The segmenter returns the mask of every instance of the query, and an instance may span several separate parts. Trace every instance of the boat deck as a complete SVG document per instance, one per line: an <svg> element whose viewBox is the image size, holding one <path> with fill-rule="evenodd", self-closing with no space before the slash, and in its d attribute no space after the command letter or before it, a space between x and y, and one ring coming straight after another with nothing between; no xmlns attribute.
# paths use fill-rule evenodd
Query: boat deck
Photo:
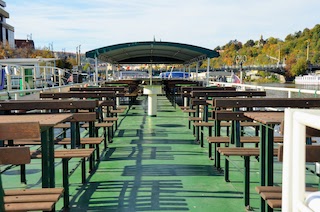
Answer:
<svg viewBox="0 0 320 212"><path fill-rule="evenodd" d="M202 211L222 211L226 212L245 211L243 196L243 172L237 169L243 169L243 159L235 156L230 167L230 182L225 182L223 172L218 171L213 165L213 161L208 159L208 146L206 142L204 149L195 143L192 131L188 129L188 114L183 112L179 107L174 108L165 96L159 96L157 117L148 117L146 97L142 96L137 99L138 104L132 106L119 116L118 126L113 143L109 144L107 151L103 152L100 160L94 173L88 174L87 183L82 186L81 181L80 161L72 160L69 166L73 173L70 177L70 211ZM255 190L255 186L259 185L259 164L257 160L251 159L251 178L250 195L251 207L256 211L260 211L260 197ZM28 184L20 186L29 188L41 186L41 160L32 160L31 164L26 167ZM5 188L17 188L20 182L18 168L12 168L2 173L2 179ZM62 186L62 174L61 161L56 159L56 186ZM281 164L275 162L275 183L281 182ZM63 197L56 206L56 211L60 211L63 205Z"/></svg>

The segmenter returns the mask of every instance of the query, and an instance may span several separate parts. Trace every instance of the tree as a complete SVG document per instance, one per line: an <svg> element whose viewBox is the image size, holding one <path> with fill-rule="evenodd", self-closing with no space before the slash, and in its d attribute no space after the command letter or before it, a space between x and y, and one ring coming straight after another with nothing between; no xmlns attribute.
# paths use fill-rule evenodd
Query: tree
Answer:
<svg viewBox="0 0 320 212"><path fill-rule="evenodd" d="M12 58L14 56L14 52L13 50L8 43L4 44L0 42L0 58L3 59L8 58Z"/></svg>
<svg viewBox="0 0 320 212"><path fill-rule="evenodd" d="M86 63L83 68L84 71L87 71L89 67L90 70L90 63ZM157 70L158 70L158 69L157 68Z"/></svg>
<svg viewBox="0 0 320 212"><path fill-rule="evenodd" d="M307 71L308 65L306 59L307 58L299 58L295 64L294 63L292 67L291 68L291 73L293 76L297 76L305 74Z"/></svg>
<svg viewBox="0 0 320 212"><path fill-rule="evenodd" d="M251 40L249 40L243 45L246 47L252 47L256 44L255 43L254 41L250 39Z"/></svg>

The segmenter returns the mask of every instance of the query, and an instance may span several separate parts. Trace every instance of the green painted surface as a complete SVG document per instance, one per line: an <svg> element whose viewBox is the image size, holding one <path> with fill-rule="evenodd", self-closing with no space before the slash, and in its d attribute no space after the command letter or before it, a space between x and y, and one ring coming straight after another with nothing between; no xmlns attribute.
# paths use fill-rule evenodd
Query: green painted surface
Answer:
<svg viewBox="0 0 320 212"><path fill-rule="evenodd" d="M224 212L245 211L243 195L243 159L235 156L230 164L230 183L226 183L222 172L217 171L213 166L213 161L208 160L208 146L206 142L204 149L194 142L194 137L188 127L188 114L181 111L178 107L174 108L164 96L160 96L158 102L158 110L157 117L149 117L147 114L146 97L139 97L140 105L134 105L123 114L119 116L119 127L115 134L114 140L107 151L101 153L101 160L97 164L97 169L92 174L87 173L87 184L81 185L81 165L79 161L74 159L69 162L69 170L73 172L70 178L70 211L80 212L85 211L197 211L202 212L211 211ZM31 164L26 166L28 185L20 185L18 168L12 168L2 174L4 188L41 187L41 160L32 160ZM251 172L250 199L251 205L255 211L259 211L260 199L254 188L259 184L259 163L251 157ZM62 187L62 165L61 160L56 160L56 187ZM275 162L275 184L281 182L281 164ZM318 181L310 174L307 178L311 185L317 185ZM60 211L63 205L63 197L57 205L55 210ZM222 165L224 167L224 158L221 159ZM101 151L104 147L101 143Z"/></svg>

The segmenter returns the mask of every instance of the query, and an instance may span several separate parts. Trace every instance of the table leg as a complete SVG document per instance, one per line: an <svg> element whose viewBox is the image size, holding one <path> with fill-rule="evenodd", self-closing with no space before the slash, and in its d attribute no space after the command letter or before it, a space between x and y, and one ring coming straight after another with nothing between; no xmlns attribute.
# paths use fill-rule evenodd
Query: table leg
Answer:
<svg viewBox="0 0 320 212"><path fill-rule="evenodd" d="M260 184L261 186L265 186L265 152L266 145L265 147L266 142L265 140L266 128L261 123L260 125L260 161ZM261 198L260 203L260 208L261 212L265 212L265 202L263 198Z"/></svg>
<svg viewBox="0 0 320 212"><path fill-rule="evenodd" d="M49 165L48 161L49 157L49 145L47 141L49 140L48 137L48 132L49 131L45 130L41 132L41 139L42 147L41 145L42 163L42 187L45 188L49 188Z"/></svg>
<svg viewBox="0 0 320 212"><path fill-rule="evenodd" d="M266 128L266 181L265 181L267 186L273 186L273 159L274 157L273 152L274 147L273 143L274 137L274 129L273 131L274 126L272 125L268 125Z"/></svg>
<svg viewBox="0 0 320 212"><path fill-rule="evenodd" d="M0 173L0 211L4 211L4 192L2 184L1 175Z"/></svg>
<svg viewBox="0 0 320 212"><path fill-rule="evenodd" d="M245 186L244 190L244 194L245 206L249 208L250 206L250 156L245 156L244 159L245 172L244 177Z"/></svg>
<svg viewBox="0 0 320 212"><path fill-rule="evenodd" d="M48 155L49 155L48 161L49 171L49 182L50 188L54 188L55 186L55 172L54 155L54 129L55 128L51 127L47 130L49 130L49 145L48 147L49 151Z"/></svg>

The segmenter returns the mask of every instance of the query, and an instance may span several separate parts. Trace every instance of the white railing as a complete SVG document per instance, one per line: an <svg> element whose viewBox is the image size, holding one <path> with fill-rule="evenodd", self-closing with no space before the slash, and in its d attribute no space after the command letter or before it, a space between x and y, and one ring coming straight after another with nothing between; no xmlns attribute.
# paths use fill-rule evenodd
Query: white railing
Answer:
<svg viewBox="0 0 320 212"><path fill-rule="evenodd" d="M306 146L305 138L306 132L306 126L308 126L316 129L320 129L320 110L302 109L285 109L284 144L283 160L282 191L282 211L287 212L305 212L320 211L320 197L319 192L311 193L306 199L305 182L305 174L306 164L305 162L306 154L305 150Z"/></svg>
<svg viewBox="0 0 320 212"><path fill-rule="evenodd" d="M64 92L69 91L69 87L82 86L89 83L87 82L84 83L71 84L69 85L59 86L43 88L32 89L20 90L14 90L8 91L6 90L0 91L0 100L11 99L17 100L26 99L30 100L33 99L39 99L39 93L42 92L48 91L53 92Z"/></svg>
<svg viewBox="0 0 320 212"><path fill-rule="evenodd" d="M241 89L241 90L250 89L260 90L265 91L269 90L270 91L280 91L286 93L286 95L288 98L292 98L294 93L299 96L302 94L307 94L315 96L320 95L320 90L299 89L295 88L288 88L276 87L272 87L257 85L241 84L237 83L233 83L215 82L210 82L209 86L228 86L237 87Z"/></svg>

